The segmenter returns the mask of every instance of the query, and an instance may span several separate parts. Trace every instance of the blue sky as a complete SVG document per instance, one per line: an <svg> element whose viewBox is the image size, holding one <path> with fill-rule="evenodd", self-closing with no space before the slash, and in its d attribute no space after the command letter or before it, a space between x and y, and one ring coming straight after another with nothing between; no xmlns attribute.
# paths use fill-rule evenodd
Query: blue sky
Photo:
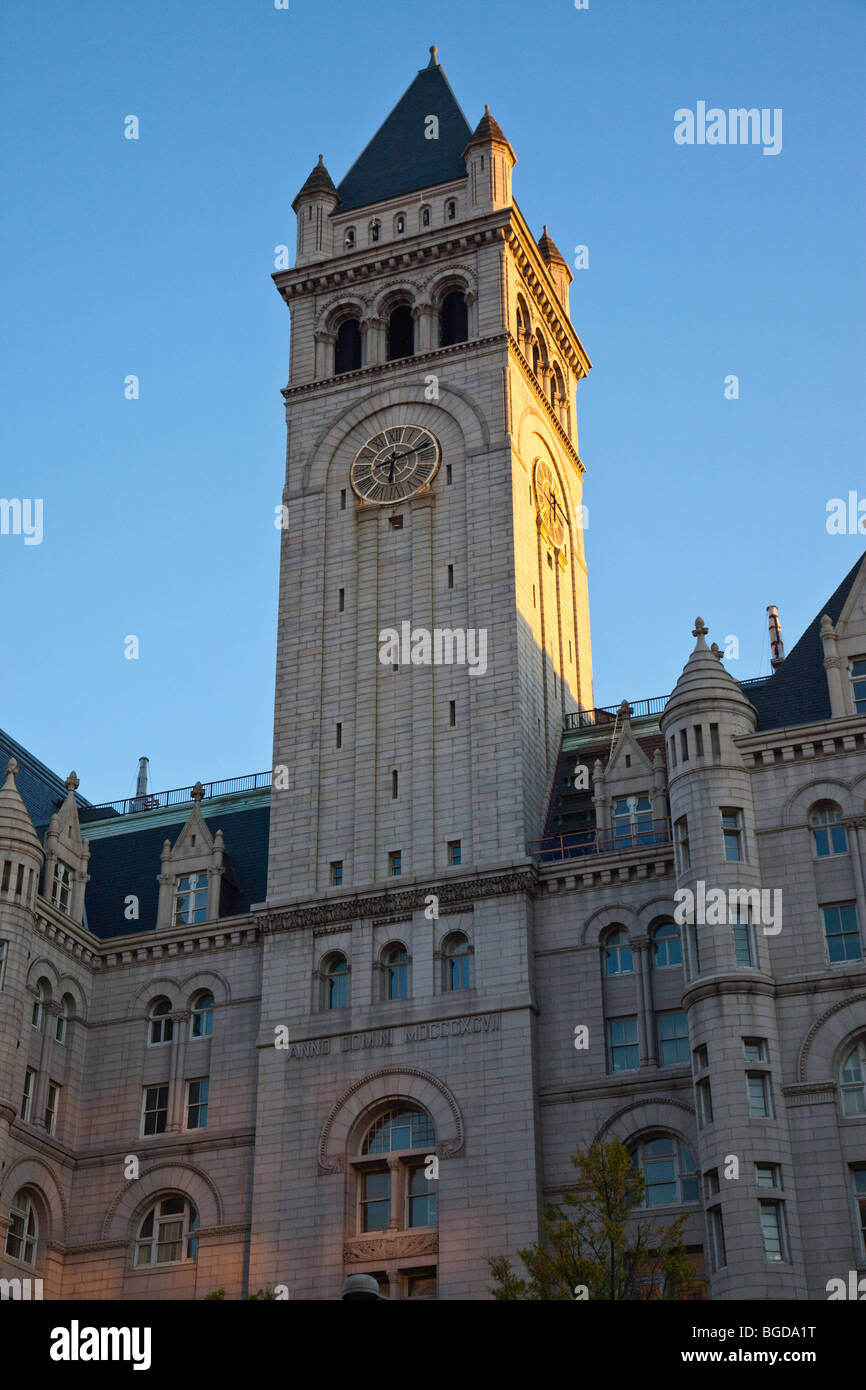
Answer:
<svg viewBox="0 0 866 1390"><path fill-rule="evenodd" d="M295 0L282 12L269 0L5 1L2 97L4 327L0 391L3 419L1 497L44 498L43 543L0 535L3 655L0 724L62 775L75 766L91 801L129 795L142 752L157 790L270 766L278 552L272 514L282 486L289 317L270 280L275 245L295 242L291 200L321 151L337 182L423 65L431 42L472 125L488 103L516 150L515 196L537 235L545 222L564 255L588 245L589 269L575 271L571 316L594 365L577 403L590 523L587 539L597 704L668 693L686 658L697 611L717 641L738 637L740 657L728 667L741 678L769 671L765 605L777 602L789 647L864 549L862 535L827 535L827 500L865 490L863 407L863 0L726 0L593 0L584 12L564 0L356 4ZM783 109L783 150L674 144L674 111L697 105ZM140 140L122 138L127 114L140 117ZM140 638L140 660L123 658L127 634ZM140 399L123 398L127 374L140 377ZM724 399L727 375L739 376L739 400Z"/></svg>

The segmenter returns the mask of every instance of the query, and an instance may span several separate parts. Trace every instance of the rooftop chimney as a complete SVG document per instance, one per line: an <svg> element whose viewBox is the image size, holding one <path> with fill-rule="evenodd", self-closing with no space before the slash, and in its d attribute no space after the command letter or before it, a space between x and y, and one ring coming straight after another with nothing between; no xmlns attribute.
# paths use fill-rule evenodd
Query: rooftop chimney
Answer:
<svg viewBox="0 0 866 1390"><path fill-rule="evenodd" d="M781 627L778 614L777 605L769 605L766 610L768 614L771 661L771 665L774 671L784 662L785 654Z"/></svg>
<svg viewBox="0 0 866 1390"><path fill-rule="evenodd" d="M136 797L144 797L147 792L148 764L149 760L146 756L139 759L139 767L137 776Z"/></svg>

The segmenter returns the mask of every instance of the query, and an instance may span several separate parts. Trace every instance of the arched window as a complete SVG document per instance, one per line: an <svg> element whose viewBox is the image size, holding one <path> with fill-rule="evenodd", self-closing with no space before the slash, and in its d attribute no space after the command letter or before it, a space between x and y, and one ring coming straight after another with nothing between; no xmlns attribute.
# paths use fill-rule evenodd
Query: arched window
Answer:
<svg viewBox="0 0 866 1390"><path fill-rule="evenodd" d="M354 226L346 229L344 236L344 248L348 250L354 249L355 245L356 234Z"/></svg>
<svg viewBox="0 0 866 1390"><path fill-rule="evenodd" d="M148 1041L149 1046L172 1042L173 1034L173 1022L169 1016L171 1009L171 1004L168 998L160 997L153 1003L149 1012Z"/></svg>
<svg viewBox="0 0 866 1390"><path fill-rule="evenodd" d="M361 1147L361 1158L356 1169L359 1209L358 1229L362 1232L434 1227L436 1223L436 1179L426 1163L437 1141L431 1116L417 1106L405 1104L380 1115L367 1131ZM399 1160L375 1163L375 1156L400 1154Z"/></svg>
<svg viewBox="0 0 866 1390"><path fill-rule="evenodd" d="M822 857L848 853L846 829L842 822L842 809L834 802L828 800L820 802L812 808L809 818L813 839L813 850L816 857Z"/></svg>
<svg viewBox="0 0 866 1390"><path fill-rule="evenodd" d="M549 384L551 405L555 408L559 405L560 398L564 396L564 382L561 370L558 364L554 362L552 368L552 373Z"/></svg>
<svg viewBox="0 0 866 1390"><path fill-rule="evenodd" d="M866 1034L855 1045L843 1060L840 1076L843 1115L850 1116L866 1114Z"/></svg>
<svg viewBox="0 0 866 1390"><path fill-rule="evenodd" d="M399 943L395 943L386 947L383 956L383 963L385 975L385 996L388 1001L408 997L408 953L405 946Z"/></svg>
<svg viewBox="0 0 866 1390"><path fill-rule="evenodd" d="M443 946L446 970L445 988L450 991L471 988L471 948L467 937L461 933L453 933L446 940Z"/></svg>
<svg viewBox="0 0 866 1390"><path fill-rule="evenodd" d="M624 928L618 927L608 934L604 942L605 974L610 975L615 975L633 972L633 956L629 941L628 934Z"/></svg>
<svg viewBox="0 0 866 1390"><path fill-rule="evenodd" d="M30 1195L26 1189L21 1189L14 1196L10 1210L10 1223L7 1233L5 1252L6 1256L30 1265L35 1265L38 1242L38 1219L36 1210Z"/></svg>
<svg viewBox="0 0 866 1390"><path fill-rule="evenodd" d="M369 239L371 243L375 243L379 241L380 233L380 224L377 220L373 220L369 225Z"/></svg>
<svg viewBox="0 0 866 1390"><path fill-rule="evenodd" d="M388 319L387 340L387 360L396 360L414 355L414 323L410 306L406 304L398 304L391 312Z"/></svg>
<svg viewBox="0 0 866 1390"><path fill-rule="evenodd" d="M446 204L445 211L446 221L452 221L456 219L456 200L449 200Z"/></svg>
<svg viewBox="0 0 866 1390"><path fill-rule="evenodd" d="M334 1009L347 1007L348 999L348 963L346 958L343 954L335 953L328 958L325 967L325 1005L327 1009Z"/></svg>
<svg viewBox="0 0 866 1390"><path fill-rule="evenodd" d="M697 1202L699 1198L698 1178L694 1157L686 1145L673 1136L665 1134L652 1134L639 1141L633 1150L632 1163L644 1176L646 1187L643 1205L648 1208Z"/></svg>
<svg viewBox="0 0 866 1390"><path fill-rule="evenodd" d="M341 323L337 331L335 346L335 362L334 373L338 375L359 369L362 364L362 338L359 320L355 318L348 318Z"/></svg>
<svg viewBox="0 0 866 1390"><path fill-rule="evenodd" d="M405 214L401 213L396 216L394 225L395 229L395 235L400 236L404 234L406 229L406 221Z"/></svg>
<svg viewBox="0 0 866 1390"><path fill-rule="evenodd" d="M192 1004L190 1018L190 1039L211 1036L213 1024L214 995L206 990L195 996Z"/></svg>
<svg viewBox="0 0 866 1390"><path fill-rule="evenodd" d="M440 346L446 346L464 342L468 340L468 311L464 294L459 290L452 290L443 297L439 312Z"/></svg>
<svg viewBox="0 0 866 1390"><path fill-rule="evenodd" d="M198 1212L190 1200L175 1194L161 1199L148 1211L141 1224L136 1241L135 1267L167 1265L197 1258L197 1238L194 1233L199 1227Z"/></svg>
<svg viewBox="0 0 866 1390"><path fill-rule="evenodd" d="M535 340L532 347L532 366L533 372L541 382L544 369L547 367L548 357L545 341L540 332L536 331Z"/></svg>
<svg viewBox="0 0 866 1390"><path fill-rule="evenodd" d="M653 946L653 965L657 968L682 965L682 949L681 938L679 929L673 921L667 921L654 928L651 934Z"/></svg>
<svg viewBox="0 0 866 1390"><path fill-rule="evenodd" d="M58 1043L65 1044L67 1040L68 1022L73 1013L73 1002L69 994L62 996L60 1012L57 1014L55 1022L55 1038Z"/></svg>
<svg viewBox="0 0 866 1390"><path fill-rule="evenodd" d="M430 226L431 222L431 210L429 206L426 206L421 209L421 224L422 228L426 228Z"/></svg>
<svg viewBox="0 0 866 1390"><path fill-rule="evenodd" d="M33 1028L40 1032L43 1028L44 1014L44 1006L51 998L51 990L48 981L44 979L40 979L37 984L36 997L32 1005L31 1020Z"/></svg>

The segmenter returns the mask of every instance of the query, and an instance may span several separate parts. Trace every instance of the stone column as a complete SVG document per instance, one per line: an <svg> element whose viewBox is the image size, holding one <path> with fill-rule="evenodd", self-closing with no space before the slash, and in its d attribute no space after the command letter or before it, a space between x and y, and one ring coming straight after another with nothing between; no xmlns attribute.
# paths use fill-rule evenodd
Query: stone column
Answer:
<svg viewBox="0 0 866 1390"><path fill-rule="evenodd" d="M831 620L826 613L822 618L820 631L824 652L824 666L827 676L832 718L842 717L847 713L842 676L842 660L838 654L836 634Z"/></svg>
<svg viewBox="0 0 866 1390"><path fill-rule="evenodd" d="M334 376L334 363L333 350L336 339L336 334L323 330L319 330L314 333L315 345L315 379L320 380Z"/></svg>
<svg viewBox="0 0 866 1390"><path fill-rule="evenodd" d="M189 1011L179 1010L169 1014L173 1024L169 1086L169 1103L166 1132L177 1132L185 1129L185 1099L184 1074L188 1029Z"/></svg>
<svg viewBox="0 0 866 1390"><path fill-rule="evenodd" d="M50 1041L54 1036L56 1028L56 1020L62 1011L62 1004L58 1001L52 999L44 1001L42 1015L42 1030L38 1076L36 1088L31 1108L31 1124L44 1128L44 1115L47 1098L47 1091L49 1078L48 1073L50 1062Z"/></svg>
<svg viewBox="0 0 866 1390"><path fill-rule="evenodd" d="M650 954L651 944L648 936L640 936L632 939L631 943L633 951L637 956L638 968L637 972L638 994L638 1018L640 1049L640 1067L657 1065L650 968Z"/></svg>
<svg viewBox="0 0 866 1390"><path fill-rule="evenodd" d="M412 309L412 315L415 326L414 339L414 347L417 354L432 350L439 346L438 335L436 331L437 319L435 308L430 301L423 300L415 303Z"/></svg>
<svg viewBox="0 0 866 1390"><path fill-rule="evenodd" d="M385 362L386 344L386 330L387 326L384 320L375 316L369 316L361 319L360 325L363 336L362 349L362 365L367 366L379 364Z"/></svg>

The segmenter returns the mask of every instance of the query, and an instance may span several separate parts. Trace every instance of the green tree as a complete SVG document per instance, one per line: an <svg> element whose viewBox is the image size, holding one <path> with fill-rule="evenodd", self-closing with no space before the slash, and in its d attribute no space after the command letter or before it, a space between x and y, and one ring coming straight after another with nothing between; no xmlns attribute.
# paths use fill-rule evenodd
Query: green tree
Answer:
<svg viewBox="0 0 866 1390"><path fill-rule="evenodd" d="M593 1143L587 1151L579 1150L570 1158L578 1174L576 1191L566 1193L559 1204L548 1205L542 1212L542 1242L517 1251L529 1278L514 1271L507 1255L487 1260L495 1283L490 1291L497 1300L575 1300L577 1289L593 1300L641 1300L682 1297L695 1291L697 1282L682 1239L686 1216L680 1216L668 1226L655 1225L639 1214L645 1194L646 1181L623 1144L616 1140L606 1143Z"/></svg>

